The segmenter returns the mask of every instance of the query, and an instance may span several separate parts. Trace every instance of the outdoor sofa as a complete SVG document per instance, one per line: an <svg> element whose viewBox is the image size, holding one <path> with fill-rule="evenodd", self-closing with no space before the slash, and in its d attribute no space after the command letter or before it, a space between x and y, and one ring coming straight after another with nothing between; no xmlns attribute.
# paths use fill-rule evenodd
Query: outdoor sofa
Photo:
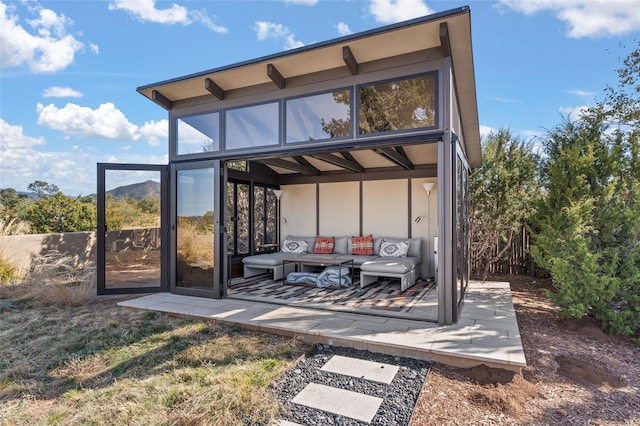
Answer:
<svg viewBox="0 0 640 426"><path fill-rule="evenodd" d="M413 285L421 275L422 251L422 240L418 238L366 237L352 237L288 236L282 241L281 250L275 253L253 255L243 258L243 276L246 278L272 271L274 281L282 279L295 270L296 264L290 263L282 264L284 259L297 259L304 265L304 259L322 258L353 260L353 268L360 270L360 286L365 287L375 282L381 277L399 278L402 292ZM365 238L370 238L373 248L373 253L369 255L359 254L368 251L363 249L362 243ZM326 243L328 239L333 239L333 247L329 248ZM303 243L297 246L296 242L306 242L306 248Z"/></svg>

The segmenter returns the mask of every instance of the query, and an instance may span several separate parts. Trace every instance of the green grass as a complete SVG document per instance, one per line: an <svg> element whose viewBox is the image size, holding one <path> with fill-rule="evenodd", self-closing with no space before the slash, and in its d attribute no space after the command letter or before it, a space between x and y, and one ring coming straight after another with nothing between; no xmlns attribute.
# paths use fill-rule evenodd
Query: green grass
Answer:
<svg viewBox="0 0 640 426"><path fill-rule="evenodd" d="M44 306L23 301L0 313L0 424L23 425L92 425L213 425L268 424L279 416L280 408L274 395L269 392L268 385L285 371L307 348L292 339L253 332L212 322L183 319L164 314L119 308L112 299L78 306Z"/></svg>

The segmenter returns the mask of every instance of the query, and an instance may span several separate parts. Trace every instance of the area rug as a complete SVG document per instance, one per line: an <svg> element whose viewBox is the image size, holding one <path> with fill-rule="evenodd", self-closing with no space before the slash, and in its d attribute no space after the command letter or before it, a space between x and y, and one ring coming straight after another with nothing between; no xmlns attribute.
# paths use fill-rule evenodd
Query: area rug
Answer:
<svg viewBox="0 0 640 426"><path fill-rule="evenodd" d="M437 315L437 304L434 281L418 280L416 284L405 291L401 291L399 279L383 278L364 288L360 288L358 280L348 288L321 288L305 285L283 284L282 280L274 281L269 273L245 279L241 278L236 278L231 281L228 293L229 297L264 302L363 313L404 318L434 320ZM425 318L429 316L434 318Z"/></svg>

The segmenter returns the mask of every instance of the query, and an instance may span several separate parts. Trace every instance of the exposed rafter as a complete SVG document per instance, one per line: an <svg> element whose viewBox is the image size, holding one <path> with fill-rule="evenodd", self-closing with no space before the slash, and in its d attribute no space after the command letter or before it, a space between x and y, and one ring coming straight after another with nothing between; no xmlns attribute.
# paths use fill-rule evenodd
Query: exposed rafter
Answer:
<svg viewBox="0 0 640 426"><path fill-rule="evenodd" d="M206 78L205 81L205 89L215 96L217 98L220 100L224 100L225 96L225 91L218 85L212 80L210 78Z"/></svg>
<svg viewBox="0 0 640 426"><path fill-rule="evenodd" d="M343 59L345 63L350 71L352 75L357 75L359 71L359 65L349 46L344 46L342 50L343 55Z"/></svg>
<svg viewBox="0 0 640 426"><path fill-rule="evenodd" d="M172 109L173 105L173 102L169 99L156 90L152 90L152 101L164 108L168 110Z"/></svg>
<svg viewBox="0 0 640 426"><path fill-rule="evenodd" d="M286 80L273 64L269 63L271 64L267 64L267 74L270 79L281 89L284 89L285 87Z"/></svg>
<svg viewBox="0 0 640 426"><path fill-rule="evenodd" d="M343 168L357 173L362 173L365 169L359 164L353 161L348 160L342 157L333 154L325 153L320 154L313 154L312 157Z"/></svg>
<svg viewBox="0 0 640 426"><path fill-rule="evenodd" d="M446 22L441 22L439 29L439 33L441 48L442 53L443 57L451 57L451 46L450 39L448 31L448 26Z"/></svg>
<svg viewBox="0 0 640 426"><path fill-rule="evenodd" d="M297 172L304 174L317 176L320 175L320 171L314 167L282 159L276 158L270 158L268 159L263 159L257 160L257 162L281 168Z"/></svg>
<svg viewBox="0 0 640 426"><path fill-rule="evenodd" d="M303 157L305 156L294 156L293 159L297 161L297 162L301 164L306 165L313 167L313 166L308 160Z"/></svg>
<svg viewBox="0 0 640 426"><path fill-rule="evenodd" d="M399 166L403 167L404 169L411 170L415 167L407 156L403 153L399 152L393 148L387 147L389 148L379 148L375 149L375 152L381 155L394 163Z"/></svg>

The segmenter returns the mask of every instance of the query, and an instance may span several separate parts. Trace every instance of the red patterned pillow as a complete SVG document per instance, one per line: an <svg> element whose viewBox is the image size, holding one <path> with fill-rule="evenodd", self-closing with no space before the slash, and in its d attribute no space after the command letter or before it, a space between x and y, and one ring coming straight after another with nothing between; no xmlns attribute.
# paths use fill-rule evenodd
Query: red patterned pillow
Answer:
<svg viewBox="0 0 640 426"><path fill-rule="evenodd" d="M352 254L357 255L363 255L372 256L374 253L373 243L373 239L372 234L368 236L352 236Z"/></svg>
<svg viewBox="0 0 640 426"><path fill-rule="evenodd" d="M335 241L334 237L322 238L324 237L316 237L313 252L315 254L332 254L334 249Z"/></svg>

